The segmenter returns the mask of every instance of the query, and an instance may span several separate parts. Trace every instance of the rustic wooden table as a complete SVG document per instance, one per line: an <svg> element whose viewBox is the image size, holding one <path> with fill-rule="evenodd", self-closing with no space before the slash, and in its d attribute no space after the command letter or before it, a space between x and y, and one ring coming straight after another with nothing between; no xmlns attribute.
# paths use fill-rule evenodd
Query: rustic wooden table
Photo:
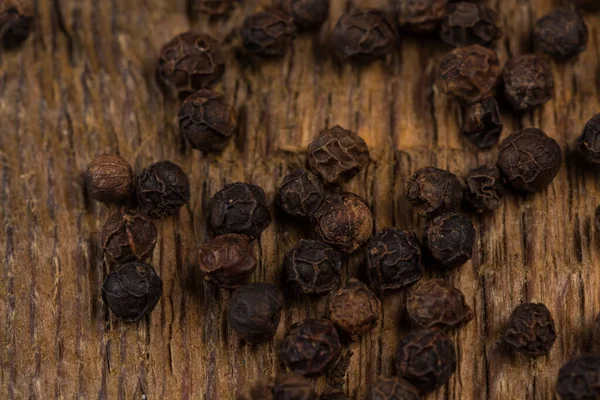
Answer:
<svg viewBox="0 0 600 400"><path fill-rule="evenodd" d="M496 160L497 150L478 152L459 135L460 109L434 87L436 63L448 48L433 39L403 38L397 53L389 59L361 69L337 66L331 61L325 38L339 16L351 6L387 6L388 0L331 0L331 17L321 33L300 35L285 60L245 64L235 57L236 31L245 15L269 4L271 0L246 0L227 21L195 21L191 27L213 33L226 47L227 70L219 89L235 106L240 125L239 135L221 156L205 156L184 146L177 132L177 101L163 94L153 75L160 47L171 37L190 28L184 0L33 0L36 29L20 51L0 55L0 399L76 398L129 399L227 399L262 373L273 375L279 370L277 347L288 325L307 317L324 317L330 297L289 299L274 343L253 347L241 343L224 319L230 294L203 282L197 264L197 248L207 239L205 224L209 198L226 183L244 181L262 185L271 201L283 176L306 162L305 148L322 127L338 124L358 132L371 146L374 162L343 188L365 197L374 211L377 228L396 226L421 232L424 222L415 217L404 196L404 184L416 169L433 164L463 176L471 167ZM451 333L458 354L458 368L450 382L427 399L552 399L558 368L571 356L590 349L588 329L600 308L600 250L592 214L600 201L599 173L580 164L574 144L585 121L600 109L600 15L585 15L591 35L587 52L566 63L553 63L556 97L540 109L520 116L504 112L504 136L523 126L541 127L564 147L565 161L556 180L543 194L510 197L494 214L473 217L478 233L473 260L444 276L465 293L477 316L471 323ZM102 300L100 286L107 271L99 246L99 229L115 207L93 202L84 192L81 175L92 158L103 152L117 153L130 160L137 172L150 163L166 158L180 164L191 178L192 199L177 217L159 221L159 242L151 262L164 281L164 294L150 317L135 325L122 324L109 314ZM349 347L353 350L344 389L355 399L362 399L366 385L377 376L392 374L396 343L406 330L403 292L383 296L384 316L377 329ZM549 355L532 360L506 353L498 340L511 310L522 301L544 302L555 316L558 338ZM495 0L485 2L499 10L507 35L495 46L502 60L531 51L531 28L534 20L559 4L558 0ZM284 253L298 240L311 232L277 219L254 245L260 260L254 281L278 282ZM363 260L359 254L344 263L345 278L361 275ZM323 379L317 382L320 389L327 387Z"/></svg>

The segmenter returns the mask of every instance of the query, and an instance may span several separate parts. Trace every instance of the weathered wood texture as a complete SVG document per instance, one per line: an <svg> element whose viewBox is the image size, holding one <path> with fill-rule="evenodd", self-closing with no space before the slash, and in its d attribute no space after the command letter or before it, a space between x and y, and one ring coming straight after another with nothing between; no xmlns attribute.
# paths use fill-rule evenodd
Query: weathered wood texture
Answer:
<svg viewBox="0 0 600 400"><path fill-rule="evenodd" d="M236 30L245 15L269 4L270 0L246 0L227 21L196 21L192 27L210 32L224 42L229 67L219 88L235 106L241 133L221 157L205 156L184 146L177 133L177 101L163 94L153 75L159 48L171 37L190 28L184 0L33 0L36 29L20 52L0 55L0 399L76 398L125 399L227 399L262 373L275 374L279 367L276 350L287 326L304 318L325 316L329 298L289 298L275 342L255 347L242 344L225 323L228 293L203 282L197 263L197 248L207 237L205 226L209 198L226 183L243 180L263 186L271 201L282 176L305 163L305 147L322 127L338 124L358 132L369 143L375 161L344 188L364 196L373 208L377 227L397 226L421 232L424 222L415 218L402 192L406 181L416 169L433 163L463 176L471 167L494 160L498 151L478 152L458 135L461 110L433 87L436 62L447 49L436 40L404 38L394 57L359 70L333 64L325 44L327 33L344 10L357 5L386 6L389 0L332 0L331 17L322 32L299 36L290 55L279 61L241 63L235 56ZM471 323L451 333L458 355L458 370L449 383L427 399L552 399L558 369L565 360L588 347L587 332L600 306L600 251L593 221L594 208L600 201L600 177L571 154L584 121L600 110L600 15L585 15L590 31L589 49L574 61L553 64L557 97L537 111L519 116L505 112L503 137L521 126L541 127L564 147L566 160L555 182L540 195L510 197L494 214L474 218L478 234L474 259L444 276L464 291L477 316ZM192 200L177 217L158 222L160 239L151 262L164 281L163 297L150 317L135 325L124 325L110 316L101 298L101 283L108 270L99 250L99 228L115 208L91 201L83 191L81 175L92 157L105 152L118 153L130 161L138 172L149 163L167 158L181 165L191 177ZM383 299L385 317L377 329L349 347L354 351L344 388L357 400L363 397L366 385L380 374L392 374L395 345L406 329L403 293L388 293ZM555 315L559 339L548 356L532 360L506 354L498 340L511 310L522 301L543 301ZM495 0L488 3L499 10L508 36L496 45L503 63L511 56L531 51L531 27L534 20L559 4L550 0ZM260 262L255 281L278 282L284 253L300 238L312 232L279 219L254 243ZM345 278L361 275L363 259L357 255L345 262Z"/></svg>

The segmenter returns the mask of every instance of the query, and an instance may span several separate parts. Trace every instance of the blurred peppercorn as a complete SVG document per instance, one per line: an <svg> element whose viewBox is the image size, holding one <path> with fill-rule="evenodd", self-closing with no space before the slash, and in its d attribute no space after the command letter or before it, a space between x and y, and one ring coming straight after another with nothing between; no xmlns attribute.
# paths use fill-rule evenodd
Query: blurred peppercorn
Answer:
<svg viewBox="0 0 600 400"><path fill-rule="evenodd" d="M568 8L557 8L539 19L536 23L534 33L534 40L539 49L552 56L561 59L569 58L583 52L586 48L588 40L588 29L582 16L578 11Z"/></svg>
<svg viewBox="0 0 600 400"><path fill-rule="evenodd" d="M330 0L279 0L279 4L284 11L291 15L296 25L302 29L310 29L322 25L326 20L329 14L329 6Z"/></svg>
<svg viewBox="0 0 600 400"><path fill-rule="evenodd" d="M586 161L592 164L600 165L600 112L591 118L586 124L581 135L578 139L578 144L581 154Z"/></svg>
<svg viewBox="0 0 600 400"><path fill-rule="evenodd" d="M245 19L241 28L240 34L245 48L250 54L267 57L274 57L283 56L292 45L295 38L296 30L292 19L290 15L279 11L271 10L267 10L250 16Z"/></svg>
<svg viewBox="0 0 600 400"><path fill-rule="evenodd" d="M415 387L407 381L398 377L379 377L376 381L369 386L367 393L366 400L420 400L421 396Z"/></svg>
<svg viewBox="0 0 600 400"><path fill-rule="evenodd" d="M477 44L482 45L489 45L501 36L502 31L498 24L498 17L495 11L481 4L470 3L464 2L453 3L448 6L448 10L440 28L440 35L443 41L449 44L459 47Z"/></svg>

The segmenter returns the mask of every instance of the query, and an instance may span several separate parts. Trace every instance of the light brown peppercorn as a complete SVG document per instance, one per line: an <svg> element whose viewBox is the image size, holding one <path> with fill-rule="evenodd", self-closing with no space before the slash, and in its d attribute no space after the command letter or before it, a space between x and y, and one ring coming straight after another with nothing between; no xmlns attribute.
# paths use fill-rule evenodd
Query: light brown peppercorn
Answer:
<svg viewBox="0 0 600 400"><path fill-rule="evenodd" d="M85 184L92 197L97 201L106 202L117 202L123 200L129 196L133 188L134 178L133 171L128 162L121 157L115 155L106 154L97 157L90 163L85 173Z"/></svg>
<svg viewBox="0 0 600 400"><path fill-rule="evenodd" d="M400 0L395 2L398 8L398 22L401 29L414 32L433 32L446 13L448 0Z"/></svg>
<svg viewBox="0 0 600 400"><path fill-rule="evenodd" d="M381 314L381 304L379 300L369 289L365 284L355 279L351 279L348 284L338 291L333 297L330 306L330 318L339 329L349 334L352 340L356 340L361 336L376 327Z"/></svg>

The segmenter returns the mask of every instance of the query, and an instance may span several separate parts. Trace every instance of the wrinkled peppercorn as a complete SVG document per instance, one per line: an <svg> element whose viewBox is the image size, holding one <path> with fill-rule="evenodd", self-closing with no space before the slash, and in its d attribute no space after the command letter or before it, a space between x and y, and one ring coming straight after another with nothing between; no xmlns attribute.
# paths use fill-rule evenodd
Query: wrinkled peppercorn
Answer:
<svg viewBox="0 0 600 400"><path fill-rule="evenodd" d="M302 29L308 29L322 25L326 20L329 14L329 0L279 0L280 5L283 10L291 15L296 25Z"/></svg>
<svg viewBox="0 0 600 400"><path fill-rule="evenodd" d="M228 318L229 325L248 343L257 344L263 343L271 340L274 336L277 330L279 324L281 311L283 306L284 297L280 290L274 285L263 283L255 283L245 285L236 290L230 300Z"/></svg>
<svg viewBox="0 0 600 400"><path fill-rule="evenodd" d="M175 37L163 47L159 61L158 73L161 80L169 87L174 90L182 96L188 95L199 89L212 87L220 80L225 70L224 60L219 46L216 40L207 34L200 34L192 32L186 32Z"/></svg>
<svg viewBox="0 0 600 400"><path fill-rule="evenodd" d="M472 45L465 47L457 48L443 57L440 61L438 70L437 85L443 93L460 102L467 104L478 102L490 95L495 87L501 74L501 70L498 58L494 51L479 45Z"/></svg>
<svg viewBox="0 0 600 400"><path fill-rule="evenodd" d="M517 351L531 357L540 356L548 353L556 340L555 326L554 321L548 308L544 304L538 303L524 303L516 307L510 317L504 336L505 342L512 346Z"/></svg>
<svg viewBox="0 0 600 400"><path fill-rule="evenodd" d="M487 211L492 211L496 209L502 204L505 192L505 188L501 178L500 171L496 165L488 164L474 169L469 172L466 178L465 200L469 206L479 213Z"/></svg>
<svg viewBox="0 0 600 400"><path fill-rule="evenodd" d="M179 113L179 127L181 136L194 148L206 152L223 150L235 132L236 123L233 110L227 103L222 95L206 89L198 91L186 98L181 107Z"/></svg>
<svg viewBox="0 0 600 400"><path fill-rule="evenodd" d="M481 4L476 4L462 1L464 2L449 4L447 13L440 27L440 35L442 40L447 43L457 47L477 44L482 45L488 45L500 37L502 33L501 29L498 25L498 20L496 12Z"/></svg>
<svg viewBox="0 0 600 400"><path fill-rule="evenodd" d="M317 400L318 397L312 385L311 381L301 375L294 373L288 373L278 377L274 389L274 400Z"/></svg>
<svg viewBox="0 0 600 400"><path fill-rule="evenodd" d="M408 199L420 214L432 218L448 212L457 210L461 205L463 198L463 187L458 177L454 174L448 171L433 167L424 167L415 172L411 179L406 185L406 195Z"/></svg>
<svg viewBox="0 0 600 400"><path fill-rule="evenodd" d="M417 400L422 399L418 391L410 382L398 377L379 377L374 383L369 386L366 398L366 400Z"/></svg>
<svg viewBox="0 0 600 400"><path fill-rule="evenodd" d="M190 200L190 190L188 178L184 171L175 163L168 161L159 161L148 166L142 173L138 179L137 190L137 197L142 210L152 217L157 218L163 218L177 214L178 210Z"/></svg>
<svg viewBox="0 0 600 400"><path fill-rule="evenodd" d="M449 379L456 370L456 355L453 343L445 333L438 329L425 329L410 333L401 340L398 349L396 359L396 367L399 376L406 379L422 392L430 392L447 383Z"/></svg>
<svg viewBox="0 0 600 400"><path fill-rule="evenodd" d="M462 132L469 141L480 149L485 149L497 144L499 138L502 131L503 127L497 102L494 97L488 97L480 102L472 104L465 109Z"/></svg>
<svg viewBox="0 0 600 400"><path fill-rule="evenodd" d="M225 234L214 238L205 244L200 250L199 265L206 281L226 289L234 289L247 283L257 266L257 262L250 246L248 237L236 234Z"/></svg>
<svg viewBox="0 0 600 400"><path fill-rule="evenodd" d="M298 244L287 253L284 262L284 266L287 282L291 284L297 290L305 294L318 294L328 292L338 285L340 281L341 271L341 259L339 253L326 244L319 241L302 239Z"/></svg>
<svg viewBox="0 0 600 400"><path fill-rule="evenodd" d="M118 202L127 198L133 189L134 177L132 169L128 162L119 156L106 154L96 157L89 165L84 175L85 184L90 194L95 200L103 202Z"/></svg>
<svg viewBox="0 0 600 400"><path fill-rule="evenodd" d="M578 139L578 145L583 158L588 162L594 164L600 164L600 113L598 113L589 120L586 124L581 135Z"/></svg>
<svg viewBox="0 0 600 400"><path fill-rule="evenodd" d="M380 231L372 237L367 246L368 276L371 283L381 290L403 289L416 283L422 276L424 271L421 252L421 247L416 235L412 232L393 228L388 228Z"/></svg>
<svg viewBox="0 0 600 400"><path fill-rule="evenodd" d="M301 169L293 172L285 177L281 186L278 191L278 204L281 209L289 215L296 218L305 219L313 218L323 201L325 195L323 186L318 178L306 170Z"/></svg>
<svg viewBox="0 0 600 400"><path fill-rule="evenodd" d="M245 49L250 53L255 55L267 57L274 57L283 56L289 47L290 48L295 38L296 30L291 16L285 13L277 11L264 11L250 16L245 19L240 32Z"/></svg>
<svg viewBox="0 0 600 400"><path fill-rule="evenodd" d="M435 218L426 226L423 240L425 253L429 261L438 266L444 268L451 268L462 265L471 259L475 238L475 230L471 221L468 217L462 214L452 213L448 213Z"/></svg>
<svg viewBox="0 0 600 400"><path fill-rule="evenodd" d="M228 15L233 10L234 0L191 0L191 12L194 14L204 14L210 17L222 17Z"/></svg>
<svg viewBox="0 0 600 400"><path fill-rule="evenodd" d="M330 317L333 322L340 330L349 334L352 340L356 340L361 336L376 327L381 315L381 304L379 300L369 289L365 284L355 279L351 279L348 283L333 296L330 306Z"/></svg>
<svg viewBox="0 0 600 400"><path fill-rule="evenodd" d="M513 188L518 191L533 192L540 192L549 185L559 172L563 158L561 148L555 140L547 136L542 130L535 128L526 128L507 137L501 144L497 164Z"/></svg>
<svg viewBox="0 0 600 400"><path fill-rule="evenodd" d="M547 60L537 55L521 55L510 60L505 64L502 75L504 86L504 93L514 110L518 112L532 109L541 105L552 99L554 91L554 81L552 71Z"/></svg>
<svg viewBox="0 0 600 400"><path fill-rule="evenodd" d="M8 50L16 48L27 39L33 26L33 19L31 16L25 15L17 8L9 5L0 4L0 41L3 47Z"/></svg>
<svg viewBox="0 0 600 400"><path fill-rule="evenodd" d="M223 189L216 193L211 200L210 211L210 223L217 234L235 233L246 235L253 239L259 236L271 223L271 215L266 203L267 201L264 191L258 186L240 182L232 184L226 185Z"/></svg>
<svg viewBox="0 0 600 400"><path fill-rule="evenodd" d="M400 27L404 30L416 32L431 32L435 30L438 24L444 16L447 8L448 0L402 0L394 2L398 8L398 20Z"/></svg>
<svg viewBox="0 0 600 400"><path fill-rule="evenodd" d="M102 229L101 236L101 240L103 251L113 260L118 263L122 263L136 259L143 260L151 257L157 241L157 231L154 223L142 215L134 211L130 212L121 209L120 211L112 215L105 223Z"/></svg>
<svg viewBox="0 0 600 400"><path fill-rule="evenodd" d="M127 322L135 322L139 320L154 309L159 300L162 293L162 281L155 272L152 266L138 261L122 265L119 269L109 274L104 281L102 288L102 292L104 300L112 312L121 319Z"/></svg>
<svg viewBox="0 0 600 400"><path fill-rule="evenodd" d="M600 2L597 1L599 0L569 0L578 6L585 9L593 11L600 10Z"/></svg>
<svg viewBox="0 0 600 400"><path fill-rule="evenodd" d="M600 385L597 384L600 382L600 355L594 354L582 354L568 361L559 371L556 390L562 400L592 400L600 398Z"/></svg>
<svg viewBox="0 0 600 400"><path fill-rule="evenodd" d="M341 345L338 335L332 322L328 320L320 319L309 319L292 325L289 329L281 344L279 351L279 356L284 365L294 372L307 376L324 374L326 371L338 357L341 351Z"/></svg>
<svg viewBox="0 0 600 400"><path fill-rule="evenodd" d="M584 20L580 13L575 10L567 8L558 8L539 19L536 23L534 33L534 40L538 48L554 57L561 59L572 57L584 51L586 48L588 40L588 30Z"/></svg>
<svg viewBox="0 0 600 400"><path fill-rule="evenodd" d="M397 38L397 33L392 22L383 11L375 9L355 9L341 16L331 34L331 41L335 55L341 62L348 62L367 63L378 59L383 58L392 52L396 46Z"/></svg>
<svg viewBox="0 0 600 400"><path fill-rule="evenodd" d="M327 243L346 253L352 253L367 242L372 235L373 225L373 218L369 207L364 199L352 193L337 193L326 198L321 207L316 213L317 223L317 231L322 240Z"/></svg>

